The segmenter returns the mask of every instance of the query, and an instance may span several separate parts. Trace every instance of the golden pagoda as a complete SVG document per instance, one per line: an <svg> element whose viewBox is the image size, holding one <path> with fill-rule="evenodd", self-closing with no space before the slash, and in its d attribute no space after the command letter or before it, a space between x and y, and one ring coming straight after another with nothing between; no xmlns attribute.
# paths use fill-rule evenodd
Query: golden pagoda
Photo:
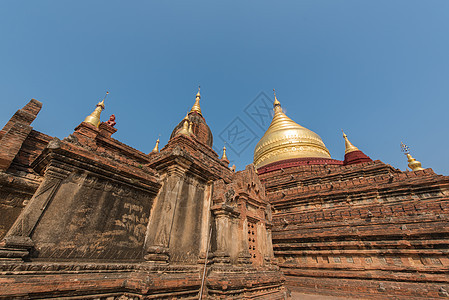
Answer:
<svg viewBox="0 0 449 300"><path fill-rule="evenodd" d="M289 159L300 158L325 158L330 159L331 157L329 152L319 135L312 131L298 124L285 115L275 93L274 110L274 116L268 129L255 147L254 158L254 164L256 168L272 163Z"/></svg>

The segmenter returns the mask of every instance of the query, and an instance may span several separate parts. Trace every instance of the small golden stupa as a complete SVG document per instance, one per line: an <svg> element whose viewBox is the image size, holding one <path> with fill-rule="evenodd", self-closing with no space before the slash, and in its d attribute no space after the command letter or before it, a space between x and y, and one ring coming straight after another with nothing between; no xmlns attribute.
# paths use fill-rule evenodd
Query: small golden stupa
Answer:
<svg viewBox="0 0 449 300"><path fill-rule="evenodd" d="M183 124L181 129L176 133L178 134L182 134L187 136L191 135L189 131L189 126L190 120L189 122L188 113L183 120Z"/></svg>
<svg viewBox="0 0 449 300"><path fill-rule="evenodd" d="M85 118L84 122L96 126L94 127L98 127L100 123L100 119L101 113L105 108L104 102L109 92L106 92L106 94L102 101L97 104L95 109L90 115Z"/></svg>
<svg viewBox="0 0 449 300"><path fill-rule="evenodd" d="M330 159L331 157L329 152L319 135L312 131L298 124L285 115L282 110L280 102L277 99L276 94L274 94L275 98L274 104L274 116L268 129L255 147L254 158L254 164L257 169L271 163L289 159L300 158L325 158Z"/></svg>
<svg viewBox="0 0 449 300"><path fill-rule="evenodd" d="M159 144L160 142L159 137L156 142L156 144L152 151L152 153L158 153L159 151Z"/></svg>
<svg viewBox="0 0 449 300"><path fill-rule="evenodd" d="M226 155L226 147L225 146L223 147L223 151L222 158L220 159L224 160L228 160L228 159Z"/></svg>

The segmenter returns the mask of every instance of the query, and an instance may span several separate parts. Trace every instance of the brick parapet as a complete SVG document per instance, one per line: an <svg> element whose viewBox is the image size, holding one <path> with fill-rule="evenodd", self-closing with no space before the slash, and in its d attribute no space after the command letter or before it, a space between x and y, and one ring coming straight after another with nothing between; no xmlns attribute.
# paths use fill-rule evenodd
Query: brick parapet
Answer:
<svg viewBox="0 0 449 300"><path fill-rule="evenodd" d="M7 123L0 132L0 170L5 171L8 169L18 154L23 144L32 130L31 124L34 120L42 107L42 103L34 99L33 99L21 109L16 112Z"/></svg>
<svg viewBox="0 0 449 300"><path fill-rule="evenodd" d="M261 176L261 181L264 182L270 199L276 199L280 197L272 196L272 193L296 194L300 190L303 194L312 191L323 191L327 189L333 189L336 191L338 186L344 187L366 183L371 184L379 180L388 180L398 172L389 166L382 163L379 164L367 163L359 165L365 167L353 172L352 170L344 169L342 170L334 169L324 166L317 170L312 170L309 174L301 170L291 170L276 174L272 177ZM298 188L297 192L293 191ZM378 176L373 176L375 174Z"/></svg>
<svg viewBox="0 0 449 300"><path fill-rule="evenodd" d="M16 124L21 124L27 126L31 125L34 120L40 111L42 107L42 103L32 98L23 108L18 110L11 118L3 128L0 132L0 141L4 135Z"/></svg>
<svg viewBox="0 0 449 300"><path fill-rule="evenodd" d="M333 205L340 202L349 202L355 203L371 199L378 202L383 202L385 198L396 196L418 197L422 194L443 189L439 194L444 195L448 192L445 191L448 186L448 180L442 177L439 183L432 182L433 176L416 177L409 174L404 174L403 178L399 178L382 175L366 179L356 179L342 182L326 183L307 186L301 186L268 193L271 203L279 209L288 209L289 206L293 206L302 203L312 203L316 202L333 203ZM423 184L427 185L423 189Z"/></svg>
<svg viewBox="0 0 449 300"><path fill-rule="evenodd" d="M33 162L31 166L38 172L43 175L49 161L53 159L60 159L61 163L79 166L83 168L99 174L105 173L108 171L123 176L119 181L132 181L138 179L143 183L147 181L150 182L157 182L157 173L153 170L136 162L132 164L128 163L128 160L121 158L111 157L111 154L100 151L92 151L88 148L66 141L62 141L55 139L51 141L57 145L48 147Z"/></svg>
<svg viewBox="0 0 449 300"><path fill-rule="evenodd" d="M32 129L31 126L16 123L3 135L0 146L0 170L5 171L9 168L12 162L16 156L18 154L23 143Z"/></svg>
<svg viewBox="0 0 449 300"><path fill-rule="evenodd" d="M45 148L52 137L37 131L32 130L28 136L23 143L20 150L12 162L11 167L8 171L10 172L21 171L32 174L34 172L30 166L31 164Z"/></svg>
<svg viewBox="0 0 449 300"><path fill-rule="evenodd" d="M97 129L96 127L83 121L75 130L75 132L62 141L84 149L94 155L103 157L122 165L126 166L130 166L141 169L148 169L145 171L155 174L154 171L146 167L151 162L151 156L129 146L117 140L106 134L102 134L102 130ZM102 123L104 127L109 125Z"/></svg>

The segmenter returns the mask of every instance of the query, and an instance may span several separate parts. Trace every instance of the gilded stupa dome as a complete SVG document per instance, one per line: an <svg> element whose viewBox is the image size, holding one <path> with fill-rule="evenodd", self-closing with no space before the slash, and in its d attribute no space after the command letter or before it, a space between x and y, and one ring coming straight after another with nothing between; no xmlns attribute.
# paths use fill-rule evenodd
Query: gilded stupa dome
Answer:
<svg viewBox="0 0 449 300"><path fill-rule="evenodd" d="M331 157L329 152L319 135L312 131L298 124L292 120L283 112L280 104L275 95L274 108L274 115L271 123L264 135L257 144L254 153L254 166L258 168L272 163L289 159L302 158L325 158L330 159Z"/></svg>

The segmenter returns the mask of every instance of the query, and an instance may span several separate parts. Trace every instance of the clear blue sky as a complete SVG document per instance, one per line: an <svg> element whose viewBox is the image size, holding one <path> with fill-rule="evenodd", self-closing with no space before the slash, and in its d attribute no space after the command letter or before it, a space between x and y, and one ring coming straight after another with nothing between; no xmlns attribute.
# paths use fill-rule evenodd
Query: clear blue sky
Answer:
<svg viewBox="0 0 449 300"><path fill-rule="evenodd" d="M116 114L118 131L113 137L144 152L150 152L160 133L162 146L166 144L172 130L193 104L198 84L201 84L203 113L214 135L214 147L221 150L229 125L251 127L253 137L246 148L228 152L228 157L241 169L252 161L254 147L268 125L261 129L245 110L262 91L271 98L274 87L288 117L319 134L335 159L344 159L344 145L340 129L344 129L353 143L372 158L381 160L403 170L407 163L399 145L402 140L410 146L413 156L438 173L449 175L448 135L449 123L449 1L378 1L317 1L77 1L0 1L0 122L2 127L15 111L33 97L43 102L43 108L33 125L35 129L63 139L90 113L108 89L110 93L102 118L105 122L112 113Z"/></svg>

